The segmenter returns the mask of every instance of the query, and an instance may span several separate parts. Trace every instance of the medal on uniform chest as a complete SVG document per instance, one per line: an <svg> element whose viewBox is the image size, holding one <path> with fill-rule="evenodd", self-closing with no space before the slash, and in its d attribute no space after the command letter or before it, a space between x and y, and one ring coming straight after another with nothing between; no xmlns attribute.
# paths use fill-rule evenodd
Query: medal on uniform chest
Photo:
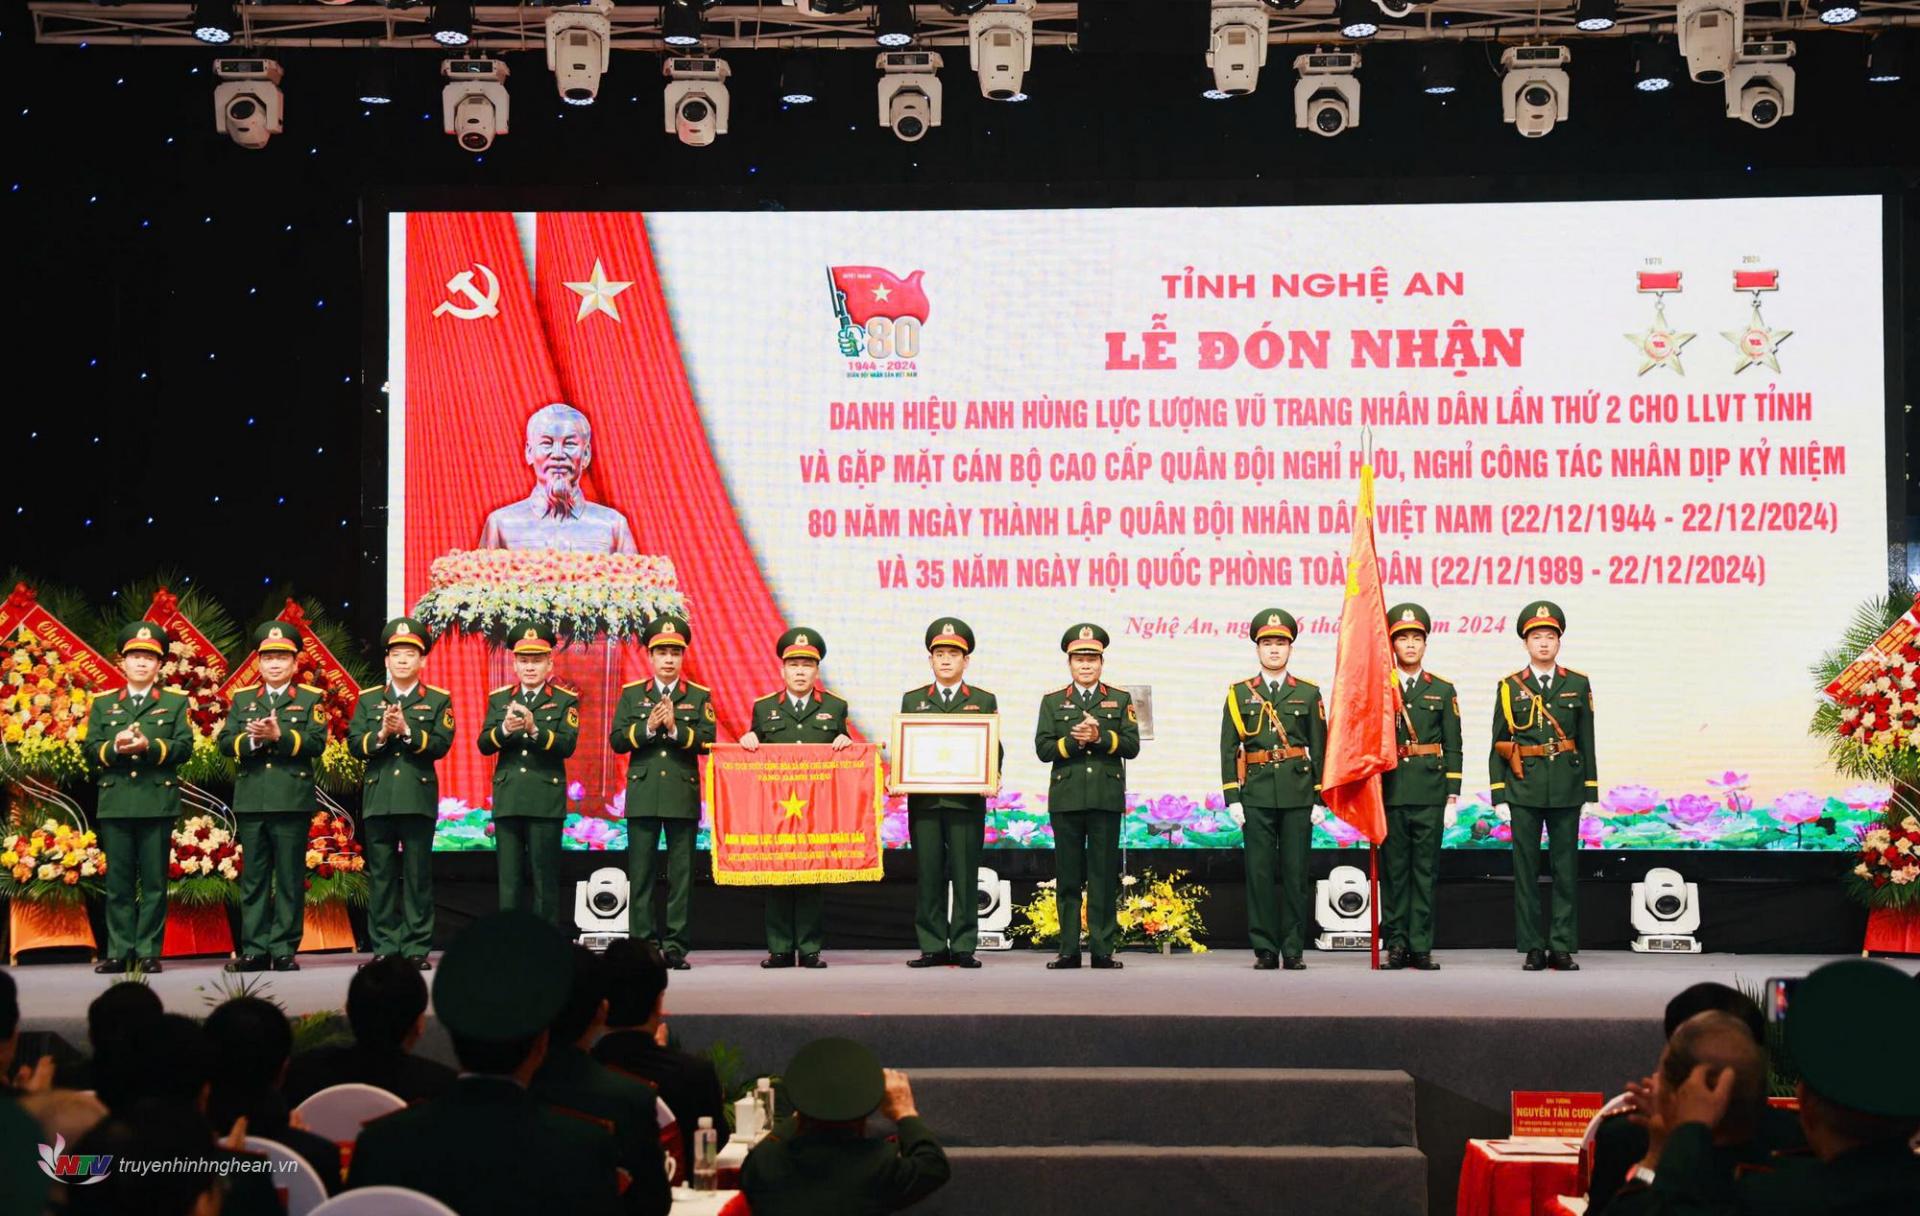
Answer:
<svg viewBox="0 0 1920 1216"><path fill-rule="evenodd" d="M1636 374L1641 375L1656 367L1671 367L1677 375L1685 375L1680 359L1681 349L1697 335L1692 333L1674 331L1665 317L1663 303L1664 293L1681 291L1681 271L1646 271L1637 272L1637 292L1655 295L1653 320L1647 329L1638 334L1630 333L1623 335L1640 353L1642 361Z"/></svg>
<svg viewBox="0 0 1920 1216"><path fill-rule="evenodd" d="M1791 335L1792 331L1769 329L1762 316L1760 304L1761 293L1778 290L1780 273L1776 270L1737 270L1733 271L1733 290L1737 293L1745 292L1751 294L1751 309L1749 321L1743 330L1722 331L1722 336L1735 346L1738 356L1734 369L1735 375L1754 364L1763 364L1776 373L1780 371L1776 348Z"/></svg>

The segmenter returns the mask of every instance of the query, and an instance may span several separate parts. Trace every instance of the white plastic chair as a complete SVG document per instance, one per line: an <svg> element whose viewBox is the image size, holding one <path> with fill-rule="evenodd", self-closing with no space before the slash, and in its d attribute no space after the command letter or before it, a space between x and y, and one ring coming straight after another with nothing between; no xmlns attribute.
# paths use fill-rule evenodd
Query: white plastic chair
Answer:
<svg viewBox="0 0 1920 1216"><path fill-rule="evenodd" d="M319 1090L297 1106L294 1111L308 1131L333 1141L342 1147L343 1164L350 1160L351 1149L365 1122L405 1108L405 1101L391 1092L378 1087L361 1083L346 1083Z"/></svg>
<svg viewBox="0 0 1920 1216"><path fill-rule="evenodd" d="M310 1216L460 1216L455 1210L431 1196L409 1188L392 1186L373 1186L352 1190L328 1200L313 1210Z"/></svg>
<svg viewBox="0 0 1920 1216"><path fill-rule="evenodd" d="M247 1136L243 1143L247 1151L266 1157L277 1165L291 1165L292 1169L276 1170L270 1175L286 1216L308 1216L328 1199L325 1184L314 1166L295 1150L280 1142L265 1137Z"/></svg>
<svg viewBox="0 0 1920 1216"><path fill-rule="evenodd" d="M1634 1106L1632 1094L1623 1092L1606 1101L1590 1120L1581 1138L1576 1169L1577 1193L1582 1196L1589 1194L1593 1162L1593 1147L1598 1128L1604 1120Z"/></svg>

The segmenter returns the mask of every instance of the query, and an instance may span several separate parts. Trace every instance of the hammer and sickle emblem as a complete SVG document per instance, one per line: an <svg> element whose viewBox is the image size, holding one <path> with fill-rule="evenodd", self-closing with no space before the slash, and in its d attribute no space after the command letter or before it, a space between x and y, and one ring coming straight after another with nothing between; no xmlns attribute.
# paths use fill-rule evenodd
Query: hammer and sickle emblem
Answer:
<svg viewBox="0 0 1920 1216"><path fill-rule="evenodd" d="M500 291L498 279L488 266L476 262L473 267L484 276L486 283L484 292L476 286L473 271L462 270L447 281L446 288L450 296L463 296L471 303L467 305L456 304L451 297L440 303L432 313L435 318L447 313L465 321L493 317L499 314L498 302Z"/></svg>

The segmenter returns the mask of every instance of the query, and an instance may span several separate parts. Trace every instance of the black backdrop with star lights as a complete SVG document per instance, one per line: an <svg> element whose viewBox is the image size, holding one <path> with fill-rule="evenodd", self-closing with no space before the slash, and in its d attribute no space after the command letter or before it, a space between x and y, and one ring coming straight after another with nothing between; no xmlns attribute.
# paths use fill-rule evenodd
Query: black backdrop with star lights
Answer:
<svg viewBox="0 0 1920 1216"><path fill-rule="evenodd" d="M252 614L272 585L315 597L366 637L382 615L372 597L381 523L362 512L368 413L377 407L382 368L368 365L368 279L384 278L362 240L367 200L728 207L1296 202L1863 190L1891 193L1906 235L1894 278L1906 312L1889 314L1891 385L1920 357L1913 302L1920 301L1920 87L1866 84L1857 33L1800 35L1797 114L1766 132L1724 118L1717 88L1683 86L1655 96L1633 91L1624 39L1577 43L1572 119L1543 140L1525 141L1499 122L1498 67L1474 44L1461 91L1443 103L1418 91L1410 47L1366 46L1363 126L1331 141L1293 131L1287 48L1277 48L1258 93L1226 104L1202 101L1204 5L1175 5L1188 19L1157 27L1111 22L1098 46L1035 54L1029 103L1015 108L982 101L956 48L948 50L944 125L910 146L876 126L871 54L829 55L818 105L782 108L773 54L732 53L732 132L707 149L686 149L661 130L661 76L654 56L617 52L595 107L563 107L538 52L510 54L513 126L483 158L464 154L441 130L437 53L394 52L396 104L371 109L355 100L355 52L282 49L287 129L261 152L240 149L213 129L210 48L36 47L23 3L0 15L8 308L0 566L17 565L100 597L165 565L187 572L239 616ZM1920 512L1912 489L1892 515Z"/></svg>

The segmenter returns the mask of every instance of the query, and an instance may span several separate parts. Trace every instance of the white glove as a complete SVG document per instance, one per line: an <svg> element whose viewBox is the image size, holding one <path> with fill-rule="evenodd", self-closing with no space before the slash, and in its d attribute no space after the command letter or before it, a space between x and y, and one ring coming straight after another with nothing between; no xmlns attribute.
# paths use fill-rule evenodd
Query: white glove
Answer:
<svg viewBox="0 0 1920 1216"><path fill-rule="evenodd" d="M1599 813L1599 808L1597 803L1591 802L1584 803L1581 809L1581 817L1592 815L1596 817Z"/></svg>
<svg viewBox="0 0 1920 1216"><path fill-rule="evenodd" d="M1443 824L1445 828L1452 828L1457 824L1458 816L1459 799L1457 795L1448 797L1443 812Z"/></svg>
<svg viewBox="0 0 1920 1216"><path fill-rule="evenodd" d="M1324 806L1316 805L1311 812L1310 819L1312 824L1317 826L1323 824L1329 818L1329 812Z"/></svg>
<svg viewBox="0 0 1920 1216"><path fill-rule="evenodd" d="M1492 808L1495 814L1496 818L1503 822L1511 822L1511 816L1510 808L1504 803L1496 803Z"/></svg>
<svg viewBox="0 0 1920 1216"><path fill-rule="evenodd" d="M1236 826L1244 829L1246 822L1246 817L1242 803L1237 801L1228 804L1227 809Z"/></svg>

